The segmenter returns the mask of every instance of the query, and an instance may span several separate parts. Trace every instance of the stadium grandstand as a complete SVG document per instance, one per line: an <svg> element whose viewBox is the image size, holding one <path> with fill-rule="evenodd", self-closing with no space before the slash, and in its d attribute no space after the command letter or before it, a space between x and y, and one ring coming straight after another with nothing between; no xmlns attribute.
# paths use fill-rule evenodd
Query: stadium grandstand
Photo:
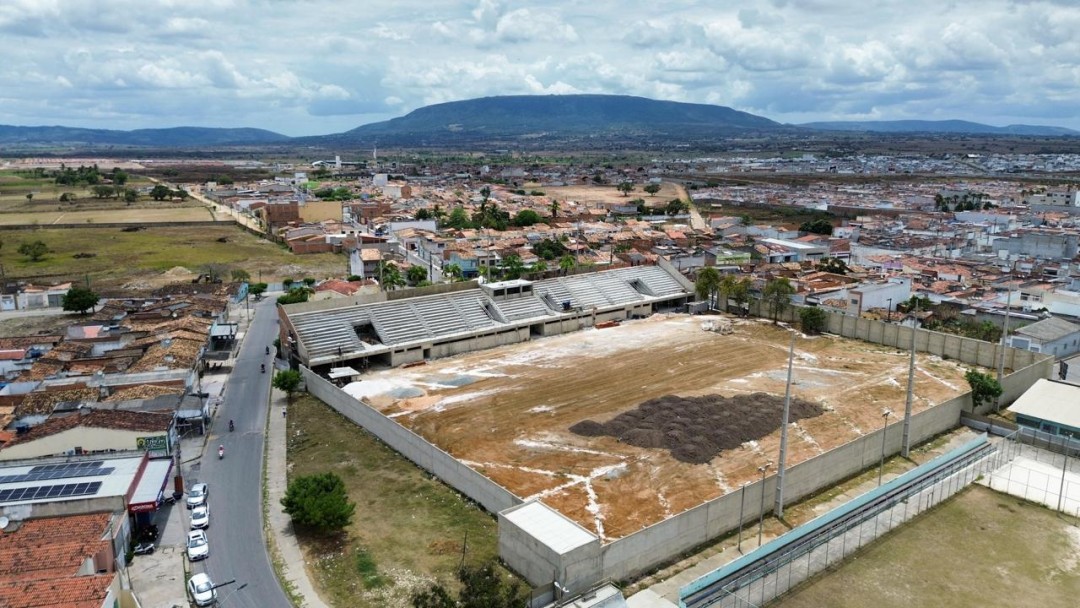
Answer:
<svg viewBox="0 0 1080 608"><path fill-rule="evenodd" d="M362 369L374 366L395 366L578 330L598 324L648 316L658 311L679 309L693 299L693 285L681 276L660 266L639 266L532 281L518 280L490 283L454 291L364 303L331 301L319 303L317 310L302 304L282 307L282 354L322 374L331 368L347 366Z"/></svg>

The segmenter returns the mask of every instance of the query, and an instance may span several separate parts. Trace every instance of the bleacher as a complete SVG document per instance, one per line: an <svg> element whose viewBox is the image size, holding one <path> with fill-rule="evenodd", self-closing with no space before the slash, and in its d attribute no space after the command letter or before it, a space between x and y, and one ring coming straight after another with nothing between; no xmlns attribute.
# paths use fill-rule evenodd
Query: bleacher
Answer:
<svg viewBox="0 0 1080 608"><path fill-rule="evenodd" d="M533 294L494 302L480 289L351 306L345 308L297 313L289 316L311 360L337 355L340 350L350 354L365 349L356 333L356 326L369 322L385 346L393 346L424 341L435 341L444 337L540 319L557 317L564 314L562 303L569 301L572 311L623 306L681 296L689 292L681 283L662 268L654 266L641 266L541 280L533 283Z"/></svg>

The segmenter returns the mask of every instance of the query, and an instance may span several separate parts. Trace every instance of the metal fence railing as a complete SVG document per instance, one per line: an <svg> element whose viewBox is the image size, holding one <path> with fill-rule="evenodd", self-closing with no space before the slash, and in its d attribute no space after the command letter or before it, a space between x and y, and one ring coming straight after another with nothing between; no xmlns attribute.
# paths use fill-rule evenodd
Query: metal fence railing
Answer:
<svg viewBox="0 0 1080 608"><path fill-rule="evenodd" d="M1007 436L999 445L999 454L995 459L995 468L980 482L992 489L1036 503L1066 514L1080 517L1080 457L1080 441L1027 428L1022 428Z"/></svg>

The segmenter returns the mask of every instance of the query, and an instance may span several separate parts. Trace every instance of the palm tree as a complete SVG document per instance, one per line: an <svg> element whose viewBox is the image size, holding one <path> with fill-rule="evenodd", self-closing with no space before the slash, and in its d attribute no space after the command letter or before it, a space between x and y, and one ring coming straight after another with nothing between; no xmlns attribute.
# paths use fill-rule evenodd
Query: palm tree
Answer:
<svg viewBox="0 0 1080 608"><path fill-rule="evenodd" d="M533 263L530 269L530 272L536 273L545 272L548 268L547 263L542 259L540 259Z"/></svg>
<svg viewBox="0 0 1080 608"><path fill-rule="evenodd" d="M552 200L550 207L551 213L551 217L553 220L556 219L560 206L557 200Z"/></svg>
<svg viewBox="0 0 1080 608"><path fill-rule="evenodd" d="M576 267L576 258L571 254L567 253L560 258L559 265L560 270L562 270L564 274Z"/></svg>
<svg viewBox="0 0 1080 608"><path fill-rule="evenodd" d="M525 269L525 266L519 255L508 255L503 261L503 270L504 278L512 280L520 278Z"/></svg>
<svg viewBox="0 0 1080 608"><path fill-rule="evenodd" d="M714 298L721 279L718 271L713 267L706 267L698 272L695 283L695 291L698 297L709 302L711 308L715 308L715 303Z"/></svg>
<svg viewBox="0 0 1080 608"><path fill-rule="evenodd" d="M406 281L397 266L393 264L384 261L379 263L378 274L382 286L384 290L392 290L406 285Z"/></svg>
<svg viewBox="0 0 1080 608"><path fill-rule="evenodd" d="M722 311L727 311L728 307L728 303L739 290L739 282L734 275L726 274L721 278L717 289L719 296L719 301L717 307ZM744 278L748 288L749 281Z"/></svg>
<svg viewBox="0 0 1080 608"><path fill-rule="evenodd" d="M762 294L762 300L770 306L774 324L778 322L778 315L790 306L791 296L795 293L795 289L786 277L781 277L769 281L764 288Z"/></svg>
<svg viewBox="0 0 1080 608"><path fill-rule="evenodd" d="M451 282L461 281L463 277L463 270L458 264L450 263L443 268L443 274L451 278Z"/></svg>

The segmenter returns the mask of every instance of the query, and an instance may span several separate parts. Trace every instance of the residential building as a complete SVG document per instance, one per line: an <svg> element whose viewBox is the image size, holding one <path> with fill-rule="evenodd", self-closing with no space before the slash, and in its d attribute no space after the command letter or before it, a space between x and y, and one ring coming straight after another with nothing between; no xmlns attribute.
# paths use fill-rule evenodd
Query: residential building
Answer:
<svg viewBox="0 0 1080 608"><path fill-rule="evenodd" d="M1080 325L1075 324L1056 317L1052 317L1015 330L1009 337L1009 345L1013 347L1051 355L1060 358L1080 352Z"/></svg>

